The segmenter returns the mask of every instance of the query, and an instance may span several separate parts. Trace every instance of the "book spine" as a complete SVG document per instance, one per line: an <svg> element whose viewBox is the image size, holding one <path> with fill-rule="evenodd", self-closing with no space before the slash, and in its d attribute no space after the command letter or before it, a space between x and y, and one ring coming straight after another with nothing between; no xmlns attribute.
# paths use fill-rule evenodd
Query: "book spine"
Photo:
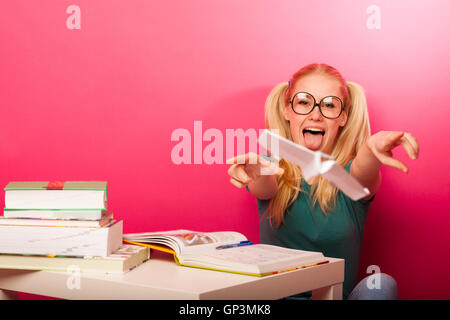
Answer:
<svg viewBox="0 0 450 320"><path fill-rule="evenodd" d="M122 246L123 240L123 221L121 220L115 223L109 228L108 237L108 246L107 251L108 251L107 255L109 255L120 247Z"/></svg>

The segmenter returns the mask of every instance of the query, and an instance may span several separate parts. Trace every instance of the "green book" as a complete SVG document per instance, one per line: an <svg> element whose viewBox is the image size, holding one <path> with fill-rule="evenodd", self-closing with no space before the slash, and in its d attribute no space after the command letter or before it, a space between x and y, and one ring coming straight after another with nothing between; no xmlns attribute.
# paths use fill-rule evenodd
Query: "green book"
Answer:
<svg viewBox="0 0 450 320"><path fill-rule="evenodd" d="M103 181L17 181L8 183L5 189L5 211L18 210L106 210L107 206L107 182Z"/></svg>

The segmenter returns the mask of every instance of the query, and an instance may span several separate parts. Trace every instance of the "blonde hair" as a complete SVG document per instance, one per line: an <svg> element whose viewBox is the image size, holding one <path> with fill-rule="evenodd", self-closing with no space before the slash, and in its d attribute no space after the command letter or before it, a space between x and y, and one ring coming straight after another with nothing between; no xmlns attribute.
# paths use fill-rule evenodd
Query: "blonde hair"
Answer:
<svg viewBox="0 0 450 320"><path fill-rule="evenodd" d="M358 150L370 135L370 126L364 89L356 83L351 81L346 82L336 69L326 64L311 64L304 67L294 74L290 82L283 82L273 88L266 100L265 107L265 128L270 129L278 129L280 135L289 140L293 141L289 123L284 117L284 107L289 104L290 90L298 79L310 73L320 73L335 77L341 84L341 89L344 99L343 103L348 115L346 124L341 129L331 153L335 161L342 166L347 165L348 161L355 157ZM284 174L278 178L278 192L270 201L267 211L270 216L270 221L278 228L283 224L287 208L291 206L298 197L299 192L304 192L301 188L301 169L296 165L282 158L279 164L284 170ZM326 179L319 177L314 179L311 188L312 207L318 203L325 216L335 206L338 190L329 183Z"/></svg>

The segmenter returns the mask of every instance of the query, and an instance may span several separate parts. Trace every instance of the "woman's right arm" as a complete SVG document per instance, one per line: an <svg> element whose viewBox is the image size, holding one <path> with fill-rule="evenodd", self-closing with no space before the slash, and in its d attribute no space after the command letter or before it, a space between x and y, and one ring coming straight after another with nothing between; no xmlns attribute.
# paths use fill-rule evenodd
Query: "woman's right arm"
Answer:
<svg viewBox="0 0 450 320"><path fill-rule="evenodd" d="M275 163L269 161L254 153L248 153L246 154L237 156L227 160L226 164L233 164L228 171L228 173L231 177L230 182L237 187L241 188L248 185L248 190L257 198L263 200L267 200L274 197L278 190L277 177L283 174L284 170Z"/></svg>

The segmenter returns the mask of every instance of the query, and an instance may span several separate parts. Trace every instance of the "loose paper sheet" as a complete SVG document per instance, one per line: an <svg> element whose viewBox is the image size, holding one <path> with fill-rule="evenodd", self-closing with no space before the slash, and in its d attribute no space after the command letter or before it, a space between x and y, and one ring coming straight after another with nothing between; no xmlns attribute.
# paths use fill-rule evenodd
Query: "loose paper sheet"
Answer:
<svg viewBox="0 0 450 320"><path fill-rule="evenodd" d="M332 159L331 156L319 151L313 151L284 138L266 129L261 134L258 141L261 146L270 151L272 156L277 160L283 158L292 162L301 167L304 179L308 180L316 176L322 176L327 179L330 183L341 190L342 192L355 201L365 197L370 194L369 190L363 186L343 168L333 160L322 162L322 158Z"/></svg>

